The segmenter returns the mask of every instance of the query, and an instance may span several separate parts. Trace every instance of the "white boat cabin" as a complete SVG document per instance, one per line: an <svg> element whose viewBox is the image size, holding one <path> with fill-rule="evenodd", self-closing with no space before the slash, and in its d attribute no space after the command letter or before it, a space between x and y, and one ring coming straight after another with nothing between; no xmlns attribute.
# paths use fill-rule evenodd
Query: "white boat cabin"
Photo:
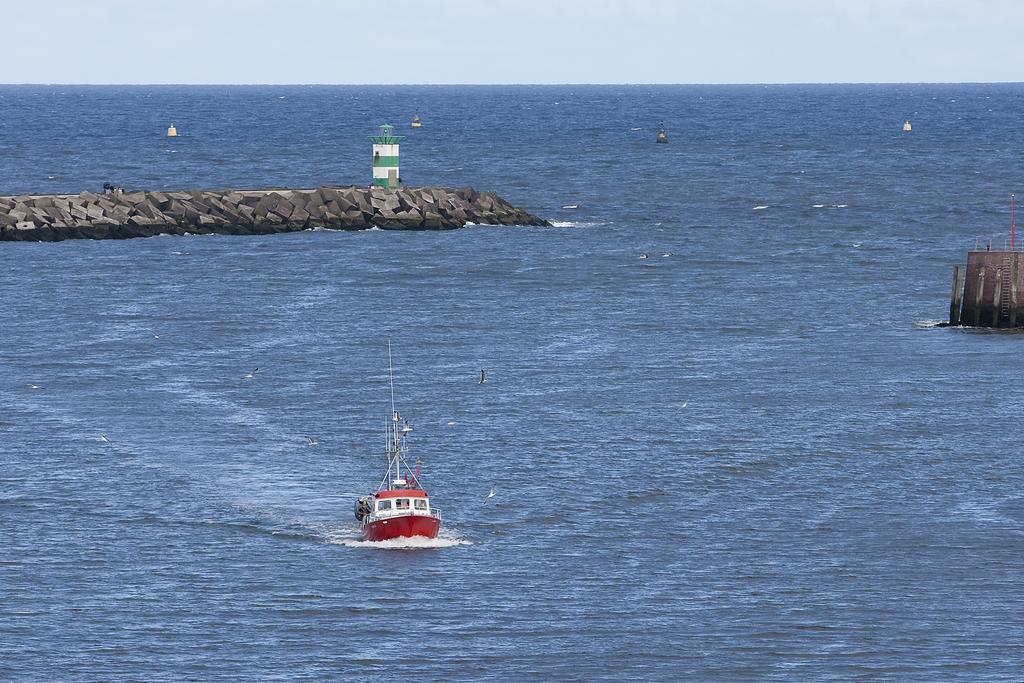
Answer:
<svg viewBox="0 0 1024 683"><path fill-rule="evenodd" d="M440 512L431 508L426 492L415 489L393 489L380 491L373 495L362 498L357 502L356 517L361 521L408 515L420 515L440 518Z"/></svg>
<svg viewBox="0 0 1024 683"><path fill-rule="evenodd" d="M394 511L395 512L409 512L410 510L417 512L429 513L429 501L425 498L388 498L384 499L377 499L374 512L378 514Z"/></svg>

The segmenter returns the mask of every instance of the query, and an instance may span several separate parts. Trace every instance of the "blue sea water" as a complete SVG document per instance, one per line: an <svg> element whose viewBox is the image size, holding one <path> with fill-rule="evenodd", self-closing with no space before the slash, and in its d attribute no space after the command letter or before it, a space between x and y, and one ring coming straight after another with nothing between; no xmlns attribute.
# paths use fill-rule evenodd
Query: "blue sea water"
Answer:
<svg viewBox="0 0 1024 683"><path fill-rule="evenodd" d="M0 679L7 680L951 680L1020 680L1024 666L1024 482L1019 411L1024 335L934 327L947 315L952 266L978 243L1003 247L1009 224L1009 193L1021 191L1023 85L862 86L631 87L0 87L0 194L76 192L110 181L132 190L365 184L369 180L368 134L385 121L404 131L401 172L406 184L486 188L555 223L557 228L474 227L452 232L319 231L260 237L215 236L0 245ZM384 421L388 414L387 338L394 343L398 408L413 422L413 449L445 528L436 547L386 550L360 543L351 504L379 482ZM662 123L671 143L653 144Z"/></svg>

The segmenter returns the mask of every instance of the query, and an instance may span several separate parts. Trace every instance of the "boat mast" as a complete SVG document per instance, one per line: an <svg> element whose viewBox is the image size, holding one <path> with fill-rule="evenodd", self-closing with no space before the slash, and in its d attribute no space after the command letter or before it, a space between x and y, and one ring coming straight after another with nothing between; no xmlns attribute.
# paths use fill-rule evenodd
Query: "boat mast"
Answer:
<svg viewBox="0 0 1024 683"><path fill-rule="evenodd" d="M391 340L389 336L388 341L389 367L389 376L391 396L391 402L392 414L395 414L394 382L393 379L393 367L391 345Z"/></svg>
<svg viewBox="0 0 1024 683"><path fill-rule="evenodd" d="M406 476L401 475L401 469L405 455L407 434L413 430L407 420L403 419L395 406L393 362L390 337L388 343L389 369L389 382L391 394L391 426L385 421L387 471L383 482L379 485L379 490L394 490L395 486L406 487L419 486L418 477L406 462Z"/></svg>
<svg viewBox="0 0 1024 683"><path fill-rule="evenodd" d="M392 482L400 479L400 457L398 437L398 414L395 408L393 367L391 344L391 340L389 336L388 341L389 369L389 378L391 397L392 427L390 436L391 444L393 451L389 446L388 465L388 490L391 490L393 486ZM391 477L391 470L392 452L395 466L395 474L393 480Z"/></svg>

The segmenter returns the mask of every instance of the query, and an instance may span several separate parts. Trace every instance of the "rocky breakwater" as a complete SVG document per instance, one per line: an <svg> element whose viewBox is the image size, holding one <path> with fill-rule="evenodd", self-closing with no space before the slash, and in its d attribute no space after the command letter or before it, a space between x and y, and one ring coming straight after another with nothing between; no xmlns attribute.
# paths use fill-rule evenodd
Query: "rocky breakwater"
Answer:
<svg viewBox="0 0 1024 683"><path fill-rule="evenodd" d="M288 189L158 192L118 192L102 194L0 196L0 241L58 241L66 239L118 239L166 234L269 234L319 228L356 230L376 227L386 229L452 229L474 224L548 226L547 222L515 207L492 192L478 192L470 188L399 188L322 187L314 189Z"/></svg>

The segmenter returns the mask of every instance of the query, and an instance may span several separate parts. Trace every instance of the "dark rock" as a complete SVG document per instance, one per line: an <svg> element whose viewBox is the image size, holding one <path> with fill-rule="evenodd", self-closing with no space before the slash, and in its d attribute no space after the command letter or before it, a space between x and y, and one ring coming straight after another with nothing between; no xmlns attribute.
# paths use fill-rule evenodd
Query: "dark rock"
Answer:
<svg viewBox="0 0 1024 683"><path fill-rule="evenodd" d="M423 227L423 217L418 211L402 211L395 214L394 218L405 227L410 228L419 228Z"/></svg>
<svg viewBox="0 0 1024 683"><path fill-rule="evenodd" d="M252 224L254 221L255 213L252 207L243 203L237 204L237 209L242 221L247 224Z"/></svg>
<svg viewBox="0 0 1024 683"><path fill-rule="evenodd" d="M444 219L439 214L429 211L424 214L423 224L422 222L423 228L434 229L439 229L443 227L444 223Z"/></svg>

